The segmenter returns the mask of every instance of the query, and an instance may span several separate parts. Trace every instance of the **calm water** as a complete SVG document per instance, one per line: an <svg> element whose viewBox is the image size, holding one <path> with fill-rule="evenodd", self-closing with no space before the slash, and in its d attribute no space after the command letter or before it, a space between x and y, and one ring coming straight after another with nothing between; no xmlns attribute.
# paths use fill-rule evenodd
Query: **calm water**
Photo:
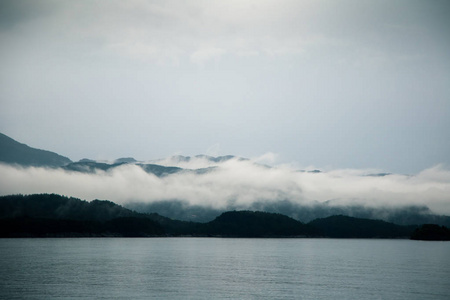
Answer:
<svg viewBox="0 0 450 300"><path fill-rule="evenodd" d="M424 242L404 240L347 240L325 239L226 239L204 238L159 238L137 239L115 238L90 238L86 239L0 239L0 299L65 299L69 298L122 299L297 299L450 299L450 242Z"/></svg>

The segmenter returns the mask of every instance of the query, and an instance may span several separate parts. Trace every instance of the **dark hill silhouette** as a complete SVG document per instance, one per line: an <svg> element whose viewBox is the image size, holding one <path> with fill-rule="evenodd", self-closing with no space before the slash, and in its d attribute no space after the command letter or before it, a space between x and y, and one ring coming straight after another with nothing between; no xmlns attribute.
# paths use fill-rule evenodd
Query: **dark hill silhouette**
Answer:
<svg viewBox="0 0 450 300"><path fill-rule="evenodd" d="M51 167L58 167L63 166L72 162L69 158L65 157L53 152L38 149L30 147L24 144L20 143L9 137L1 133L0 134L0 162L11 164L17 164L22 166Z"/></svg>
<svg viewBox="0 0 450 300"><path fill-rule="evenodd" d="M9 219L0 219L0 237L142 237L161 236L165 234L164 229L157 223L147 218L131 217L115 218L105 222L93 221L85 221L65 219L54 219L23 217Z"/></svg>
<svg viewBox="0 0 450 300"><path fill-rule="evenodd" d="M71 198L53 194L26 195L0 196L0 237L8 237L35 236L39 237L56 236L155 236L165 235L165 231L159 223L154 221L143 214L134 212L109 201L96 200L89 202L75 198Z"/></svg>
<svg viewBox="0 0 450 300"><path fill-rule="evenodd" d="M26 217L56 219L87 220L92 221L107 221L114 218L129 217L142 217L144 215L125 208L110 201L94 200L90 202L71 197L67 197L54 194L36 194L32 195L18 195L4 196L0 197L0 218L9 218Z"/></svg>
<svg viewBox="0 0 450 300"><path fill-rule="evenodd" d="M321 231L325 237L338 238L405 238L411 236L412 233L416 226L402 226L379 220L374 220L357 218L340 215L338 216L333 216L321 219L317 219L308 223L311 226L315 227Z"/></svg>
<svg viewBox="0 0 450 300"><path fill-rule="evenodd" d="M203 223L174 220L154 213L150 214L139 213L125 208L110 201L100 200L86 201L71 197L67 197L54 194L39 194L35 195L13 195L0 197L0 237L44 236L206 236L229 237L321 237L344 238L408 238L418 226L401 226L378 220L365 219L343 216L334 216L322 219L318 219L306 224L281 214L256 211L231 211L223 213L210 222ZM427 227L423 227L416 235L427 233Z"/></svg>
<svg viewBox="0 0 450 300"><path fill-rule="evenodd" d="M261 237L306 236L316 235L315 229L296 220L280 214L262 212L246 211L232 211L223 213L214 220L205 224L206 226L207 233L211 235L227 236L232 237Z"/></svg>
<svg viewBox="0 0 450 300"><path fill-rule="evenodd" d="M444 226L441 226L433 224L424 224L418 228L414 231L411 237L412 240L417 240L438 241L450 241L450 229Z"/></svg>

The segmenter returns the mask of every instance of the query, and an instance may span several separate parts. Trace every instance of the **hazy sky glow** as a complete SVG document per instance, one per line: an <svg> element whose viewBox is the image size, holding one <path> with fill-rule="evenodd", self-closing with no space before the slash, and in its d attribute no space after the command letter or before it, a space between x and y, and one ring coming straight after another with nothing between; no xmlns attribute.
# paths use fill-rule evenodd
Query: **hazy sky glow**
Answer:
<svg viewBox="0 0 450 300"><path fill-rule="evenodd" d="M0 0L0 131L30 146L51 150L75 160L83 158L106 159L128 156L143 160L160 158L175 154L192 155L203 153L215 155L232 154L252 158L268 152L277 153L277 163L297 162L301 166L312 166L328 170L345 168L360 169L374 168L397 173L416 173L440 164L450 165L450 1L392 1L62 1L42 1Z"/></svg>

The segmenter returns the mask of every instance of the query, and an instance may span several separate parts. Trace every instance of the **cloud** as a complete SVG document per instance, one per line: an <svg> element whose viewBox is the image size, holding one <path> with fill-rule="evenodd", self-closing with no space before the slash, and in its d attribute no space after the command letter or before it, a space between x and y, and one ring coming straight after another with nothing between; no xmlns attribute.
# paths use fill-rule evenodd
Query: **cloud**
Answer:
<svg viewBox="0 0 450 300"><path fill-rule="evenodd" d="M278 155L275 153L269 152L251 160L255 162L255 163L262 164L272 165L276 162Z"/></svg>
<svg viewBox="0 0 450 300"><path fill-rule="evenodd" d="M354 14L348 14L345 9L334 10L333 2L317 3L313 1L226 1L191 1L187 2L171 1L142 1L138 0L120 1L113 0L91 3L76 1L38 1L33 13L26 9L27 5L5 6L5 10L12 14L4 28L17 41L17 33L38 49L52 50L58 52L76 47L74 51L84 50L86 56L108 53L142 61L175 62L185 58L196 64L203 64L227 54L238 56L256 55L275 56L304 54L306 49L314 51L315 45L334 46L341 44L358 31L362 23L374 27L376 13L365 19L360 17L368 8L364 5L346 5L352 7ZM375 4L371 11L379 11Z"/></svg>
<svg viewBox="0 0 450 300"><path fill-rule="evenodd" d="M450 171L442 166L436 166L425 170L415 175L403 175L369 176L373 170L334 170L318 173L299 171L286 166L268 167L254 163L250 160L232 159L224 162L208 164L216 167L205 173L181 172L163 177L157 177L144 171L137 165L124 165L107 172L102 171L92 174L88 174L66 171L59 169L33 168L24 168L7 165L0 165L0 194L5 195L9 194L56 193L86 199L106 199L122 204L130 202L149 202L180 200L185 201L191 205L198 205L220 209L230 205L245 208L256 202L272 202L288 200L294 203L305 205L329 201L330 205L346 205L355 204L370 207L400 207L410 205L426 205L437 214L450 214ZM188 161L165 160L167 164L171 163L175 166L191 166L206 165L205 158L198 158Z"/></svg>

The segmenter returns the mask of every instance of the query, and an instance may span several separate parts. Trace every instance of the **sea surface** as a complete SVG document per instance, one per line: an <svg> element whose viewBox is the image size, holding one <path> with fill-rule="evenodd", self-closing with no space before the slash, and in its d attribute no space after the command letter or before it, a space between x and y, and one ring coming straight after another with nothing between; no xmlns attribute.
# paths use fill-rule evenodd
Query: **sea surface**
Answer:
<svg viewBox="0 0 450 300"><path fill-rule="evenodd" d="M450 299L450 242L428 242L404 240L334 239L241 239L219 238L48 238L44 239L0 239L0 299L410 299Z"/></svg>

